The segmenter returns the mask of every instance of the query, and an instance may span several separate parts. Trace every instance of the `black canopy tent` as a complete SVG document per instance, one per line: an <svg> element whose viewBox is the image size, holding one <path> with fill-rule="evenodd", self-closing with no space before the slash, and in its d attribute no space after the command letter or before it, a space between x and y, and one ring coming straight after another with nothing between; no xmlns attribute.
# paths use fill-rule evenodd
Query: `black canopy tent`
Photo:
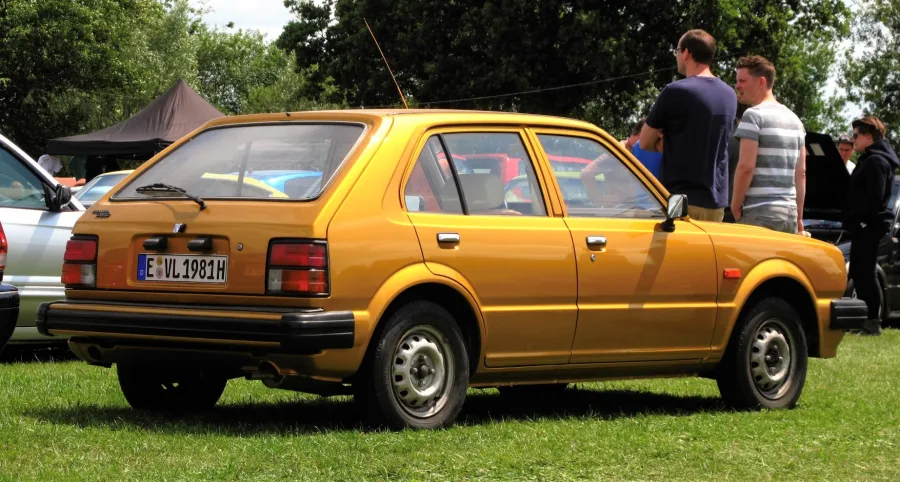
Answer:
<svg viewBox="0 0 900 482"><path fill-rule="evenodd" d="M127 120L93 133L53 139L48 141L47 152L52 155L99 156L110 159L124 158L137 159L147 159L209 120L225 116L188 86L183 80L179 80L172 88Z"/></svg>

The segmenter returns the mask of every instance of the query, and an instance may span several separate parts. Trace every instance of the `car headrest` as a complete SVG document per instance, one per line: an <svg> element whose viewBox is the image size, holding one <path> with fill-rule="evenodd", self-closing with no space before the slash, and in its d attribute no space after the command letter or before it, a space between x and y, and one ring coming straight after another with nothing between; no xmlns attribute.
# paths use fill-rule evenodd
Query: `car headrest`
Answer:
<svg viewBox="0 0 900 482"><path fill-rule="evenodd" d="M484 212L495 209L502 206L504 198L504 187L501 178L495 174L487 173L475 173L471 174L459 174L459 178L466 201L467 206L470 213Z"/></svg>

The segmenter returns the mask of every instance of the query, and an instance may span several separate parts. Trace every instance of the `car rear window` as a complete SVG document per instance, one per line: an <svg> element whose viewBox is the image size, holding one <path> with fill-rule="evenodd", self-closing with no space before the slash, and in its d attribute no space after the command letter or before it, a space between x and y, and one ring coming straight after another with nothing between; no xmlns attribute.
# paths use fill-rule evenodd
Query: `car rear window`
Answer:
<svg viewBox="0 0 900 482"><path fill-rule="evenodd" d="M184 197L176 192L137 192L138 188L153 184L164 184L183 189L189 194L207 199L273 199L308 200L318 197L340 169L365 130L364 125L344 123L278 123L215 128L202 132L154 164L114 195L112 199L145 199L149 197ZM278 170L281 180L261 174ZM292 173L296 173L296 179L283 182Z"/></svg>

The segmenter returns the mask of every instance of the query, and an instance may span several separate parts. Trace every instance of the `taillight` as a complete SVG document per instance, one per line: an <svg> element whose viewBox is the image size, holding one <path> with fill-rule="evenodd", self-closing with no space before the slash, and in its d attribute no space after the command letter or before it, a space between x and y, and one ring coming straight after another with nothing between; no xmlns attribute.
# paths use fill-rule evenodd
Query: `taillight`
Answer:
<svg viewBox="0 0 900 482"><path fill-rule="evenodd" d="M0 224L0 281L4 280L3 279L3 271L4 273L7 258L8 248L7 238L6 238L1 222Z"/></svg>
<svg viewBox="0 0 900 482"><path fill-rule="evenodd" d="M74 237L67 242L62 272L62 283L68 288L94 288L96 284L97 252L98 244L96 238Z"/></svg>
<svg viewBox="0 0 900 482"><path fill-rule="evenodd" d="M327 244L323 242L278 240L272 242L268 253L267 280L267 292L274 294L289 294L315 296L327 296L329 292L328 279Z"/></svg>

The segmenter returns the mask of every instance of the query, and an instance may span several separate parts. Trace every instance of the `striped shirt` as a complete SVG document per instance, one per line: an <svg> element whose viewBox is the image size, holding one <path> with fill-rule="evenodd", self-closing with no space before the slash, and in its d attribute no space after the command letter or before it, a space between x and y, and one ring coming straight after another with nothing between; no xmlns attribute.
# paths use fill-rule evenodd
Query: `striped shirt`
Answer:
<svg viewBox="0 0 900 482"><path fill-rule="evenodd" d="M768 101L748 109L744 114L735 132L735 137L758 141L758 151L754 173L743 204L743 210L766 205L796 206L795 169L800 157L801 151L805 145L805 129L799 118L790 110L782 104L772 101Z"/></svg>

